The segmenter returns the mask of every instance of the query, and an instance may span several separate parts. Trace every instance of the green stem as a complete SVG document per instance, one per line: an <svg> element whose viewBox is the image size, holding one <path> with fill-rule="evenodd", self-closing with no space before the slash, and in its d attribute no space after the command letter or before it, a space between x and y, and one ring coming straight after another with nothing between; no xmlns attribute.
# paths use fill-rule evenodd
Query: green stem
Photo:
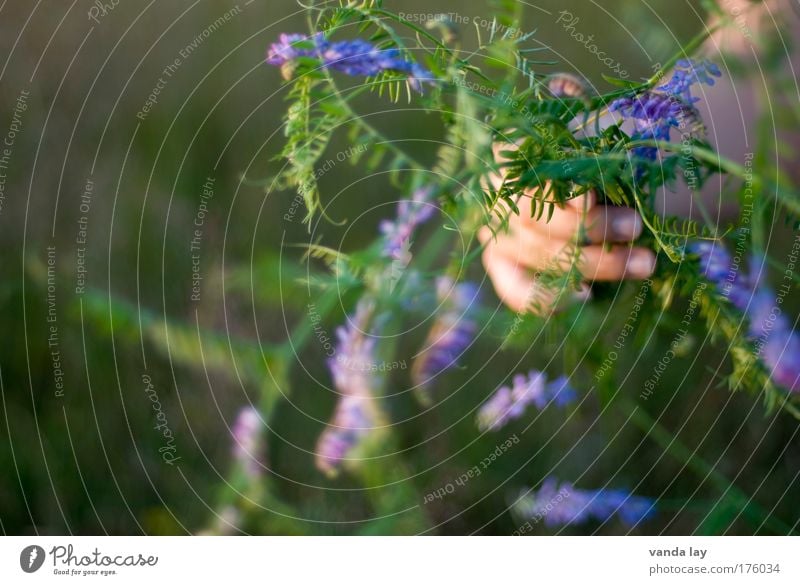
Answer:
<svg viewBox="0 0 800 585"><path fill-rule="evenodd" d="M672 246L670 246L663 241L660 236L660 232L651 223L646 210L636 190L633 190L634 201L644 224L651 233L661 249L666 253L672 263L678 263L682 260L679 256L675 256Z"/></svg>
<svg viewBox="0 0 800 585"><path fill-rule="evenodd" d="M686 46L676 53L657 71L644 83L645 87L654 87L662 78L664 72L672 69L678 61L693 55L710 36L724 25L724 20L710 27L705 27L704 30L693 37Z"/></svg>
<svg viewBox="0 0 800 585"><path fill-rule="evenodd" d="M324 67L321 70L331 90L331 95L335 96L340 105L345 109L351 122L356 124L372 137L373 141L381 144L418 169L426 168L422 164L397 146L354 111L350 104L348 99L344 97L332 77L328 69ZM312 34L316 31L310 13L307 16L307 22Z"/></svg>
<svg viewBox="0 0 800 585"><path fill-rule="evenodd" d="M288 339L278 347L278 354L283 357L291 359L296 352L300 351L310 336L313 328L308 319L306 318L292 330ZM324 291L315 304L315 312L322 319L328 315L337 304L341 290L335 289Z"/></svg>
<svg viewBox="0 0 800 585"><path fill-rule="evenodd" d="M800 214L800 196L796 193L779 189L777 185L752 172L744 166L722 156L717 153L706 148L695 145L687 145L655 140L633 140L626 145L626 149L634 149L638 147L653 147L672 152L690 152L693 157L701 161L715 165L723 172L752 182L754 191L767 190L774 191L776 198L791 212Z"/></svg>
<svg viewBox="0 0 800 585"><path fill-rule="evenodd" d="M736 507L742 509L746 516L769 527L776 533L786 535L794 534L792 527L773 517L733 484L721 473L681 442L661 425L639 406L626 399L619 399L618 404L623 405L631 416L631 420L650 438L675 459L705 479L709 479L724 497L728 497Z"/></svg>

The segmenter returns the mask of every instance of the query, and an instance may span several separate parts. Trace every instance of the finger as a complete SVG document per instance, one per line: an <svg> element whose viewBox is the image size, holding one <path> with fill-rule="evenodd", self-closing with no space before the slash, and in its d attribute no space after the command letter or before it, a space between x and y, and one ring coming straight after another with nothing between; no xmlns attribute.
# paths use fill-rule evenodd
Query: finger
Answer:
<svg viewBox="0 0 800 585"><path fill-rule="evenodd" d="M536 312L542 311L542 307L551 307L555 302L556 296L555 292L542 289L530 273L525 270L523 266L504 256L493 252L491 247L484 251L483 263L497 294L501 301L512 310L519 313L528 312L530 308L536 307Z"/></svg>
<svg viewBox="0 0 800 585"><path fill-rule="evenodd" d="M577 267L587 280L608 281L616 281L626 279L644 279L652 275L655 269L656 261L654 253L646 248L622 246L611 246L596 245L581 248L581 256Z"/></svg>
<svg viewBox="0 0 800 585"><path fill-rule="evenodd" d="M488 248L484 251L483 262L497 294L501 301L514 311L519 313L532 312L539 314L545 314L551 311L560 309L572 302L581 300L586 301L591 295L591 290L587 285L583 285L581 291L559 290L543 286L531 273L518 263L500 254L493 252L492 248Z"/></svg>
<svg viewBox="0 0 800 585"><path fill-rule="evenodd" d="M633 209L624 207L604 206L594 207L585 215L569 207L562 209L556 209L548 222L540 221L530 225L530 228L546 234L550 237L566 241L575 239L579 230L584 229L582 242L598 244L605 242L626 242L635 240L642 233L643 225L640 215Z"/></svg>
<svg viewBox="0 0 800 585"><path fill-rule="evenodd" d="M565 242L552 240L516 223L509 226L509 233L499 232L497 239L489 228L484 226L478 231L478 239L491 254L501 256L518 264L525 268L537 271L545 270L555 254L564 248Z"/></svg>
<svg viewBox="0 0 800 585"><path fill-rule="evenodd" d="M555 269L568 270L575 260L571 244L528 229L521 229L517 226L510 226L517 229L509 236L491 240L492 236L488 228L482 228L479 238L496 253L533 270L551 270ZM647 278L653 273L655 266L655 256L652 251L641 247L593 245L581 247L576 267L587 280L605 280L638 279Z"/></svg>

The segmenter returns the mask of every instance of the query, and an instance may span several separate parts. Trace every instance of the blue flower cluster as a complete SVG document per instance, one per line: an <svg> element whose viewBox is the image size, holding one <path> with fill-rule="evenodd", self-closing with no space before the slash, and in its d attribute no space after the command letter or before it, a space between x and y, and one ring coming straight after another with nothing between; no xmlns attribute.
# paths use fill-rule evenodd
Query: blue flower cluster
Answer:
<svg viewBox="0 0 800 585"><path fill-rule="evenodd" d="M410 199L402 199L397 205L397 217L394 221L388 220L382 221L379 228L385 238L384 251L384 256L397 260L405 260L404 251L408 245L415 229L433 216L436 210L436 206L430 202L431 189L423 187L417 190Z"/></svg>
<svg viewBox="0 0 800 585"><path fill-rule="evenodd" d="M479 290L475 284L469 282L455 283L448 277L440 277L437 281L437 295L441 309L427 337L423 348L412 367L412 379L416 387L417 396L423 404L429 404L431 400L429 390L434 379L442 373L458 364L459 360L472 343L476 334L477 326L473 315L479 304L478 298Z"/></svg>
<svg viewBox="0 0 800 585"><path fill-rule="evenodd" d="M333 377L334 385L340 396L332 419L318 440L316 448L316 465L319 470L333 477L350 452L357 447L377 423L377 415L374 403L375 380L374 371L376 342L375 337L366 334L373 311L372 303L361 301L347 326L339 327L336 332L338 340L334 357L329 359L328 365Z"/></svg>
<svg viewBox="0 0 800 585"><path fill-rule="evenodd" d="M536 370L531 370L528 375L518 374L513 377L511 387L504 386L497 390L493 395L480 409L477 416L477 424L482 431L499 429L509 422L522 416L530 405L535 405L540 411L550 404L559 407L563 407L573 402L577 397L577 392L570 386L566 377L562 376L549 383L545 374Z"/></svg>
<svg viewBox="0 0 800 585"><path fill-rule="evenodd" d="M272 44L269 49L266 62L272 65L282 66L294 62L299 58L314 58L320 60L321 66L353 76L374 76L386 71L393 71L407 74L409 83L414 90L421 91L421 81L430 81L434 79L431 73L416 63L403 58L399 50L394 48L380 49L368 42L361 39L333 42L327 40L319 33L311 37L300 34L282 34L279 38L279 42Z"/></svg>
<svg viewBox="0 0 800 585"><path fill-rule="evenodd" d="M705 130L701 117L694 105L699 99L691 94L691 87L700 82L711 86L715 85L715 78L721 75L719 68L711 62L705 61L699 63L691 60L682 60L677 63L672 77L668 82L652 91L646 91L637 95L618 99L610 104L609 111L618 114L625 120L631 120L634 127L633 139L669 141L672 128L683 128L690 136L702 136ZM633 150L634 156L655 160L658 154L658 149L654 147L644 147Z"/></svg>
<svg viewBox="0 0 800 585"><path fill-rule="evenodd" d="M332 419L319 438L316 448L316 464L318 469L330 476L335 476L342 464L358 448L377 425L380 414L376 404L376 390L380 384L376 350L376 337L367 333L375 323L375 304L365 296L358 304L347 325L336 329L337 342L333 356L328 362L335 388L340 394ZM413 366L412 373L419 398L424 402L429 402L428 389L435 377L457 364L460 357L472 342L477 327L472 315L477 305L478 287L471 283L456 283L446 277L440 277L436 283L436 293L441 309ZM400 201L396 219L383 221L379 229L385 237L384 255L402 261L406 244L417 226L430 218L437 208L429 202L430 189L423 187L415 192L411 199Z"/></svg>
<svg viewBox="0 0 800 585"><path fill-rule="evenodd" d="M764 271L764 259L757 257L752 258L749 273L738 269L738 263L734 264L728 251L721 243L704 241L691 244L688 249L699 257L702 275L714 284L718 292L749 319L748 335L754 343L758 356L770 370L771 377L775 383L793 392L800 392L800 337L793 329L792 324L779 308L780 298L768 287L761 283L761 275Z"/></svg>
<svg viewBox="0 0 800 585"><path fill-rule="evenodd" d="M687 59L677 61L672 78L665 84L657 88L668 95L679 97L687 104L692 104L699 101L699 97L694 97L691 92L692 86L699 83L711 86L715 85L715 78L722 76L718 65L706 60L699 62Z"/></svg>
<svg viewBox="0 0 800 585"><path fill-rule="evenodd" d="M525 491L513 505L513 511L522 518L536 522L543 521L547 527L579 525L591 521L606 522L615 516L628 526L632 527L651 517L655 512L655 502L649 498L632 495L629 491L604 489L592 490L577 489L570 482L562 482L560 486L557 479L548 477L538 491Z"/></svg>

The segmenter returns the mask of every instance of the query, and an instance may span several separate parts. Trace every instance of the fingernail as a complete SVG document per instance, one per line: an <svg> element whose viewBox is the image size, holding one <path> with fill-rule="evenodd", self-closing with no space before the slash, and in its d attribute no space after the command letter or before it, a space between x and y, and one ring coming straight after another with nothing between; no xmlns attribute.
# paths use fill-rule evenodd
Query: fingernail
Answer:
<svg viewBox="0 0 800 585"><path fill-rule="evenodd" d="M650 251L643 251L645 252L633 254L628 260L626 270L627 274L635 278L645 278L651 275L655 268L655 257Z"/></svg>
<svg viewBox="0 0 800 585"><path fill-rule="evenodd" d="M641 217L637 214L625 214L612 220L612 229L616 238L620 238L626 240L634 240L640 235L643 227Z"/></svg>

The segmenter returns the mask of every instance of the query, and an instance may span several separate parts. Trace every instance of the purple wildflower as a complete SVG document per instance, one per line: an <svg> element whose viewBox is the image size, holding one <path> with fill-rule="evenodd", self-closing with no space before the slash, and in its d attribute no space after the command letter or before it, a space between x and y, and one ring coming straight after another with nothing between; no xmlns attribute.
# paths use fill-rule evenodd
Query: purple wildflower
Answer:
<svg viewBox="0 0 800 585"><path fill-rule="evenodd" d="M770 335L764 347L761 358L771 371L771 377L776 383L792 392L800 392L800 337L796 332L784 328L773 331Z"/></svg>
<svg viewBox="0 0 800 585"><path fill-rule="evenodd" d="M339 327L336 332L338 340L335 356L327 362L333 378L334 385L340 396L332 419L318 440L316 451L316 466L323 472L331 476L336 475L339 467L348 454L359 445L362 440L376 424L377 416L373 402L373 393L377 382L371 374L375 359L375 338L365 333L373 312L373 304L363 300L357 306L355 314L346 327Z"/></svg>
<svg viewBox="0 0 800 585"><path fill-rule="evenodd" d="M232 433L234 442L233 453L234 457L250 477L259 476L261 469L261 464L257 455L259 448L259 435L262 423L261 418L256 409L251 406L242 409L239 413L233 426Z"/></svg>
<svg viewBox="0 0 800 585"><path fill-rule="evenodd" d="M793 392L800 392L800 337L792 328L791 322L781 311L777 303L777 297L773 291L767 287L760 287L752 298L749 313L750 326L748 331L755 342L757 353L770 371L770 376L775 383Z"/></svg>
<svg viewBox="0 0 800 585"><path fill-rule="evenodd" d="M267 63L283 67L291 64L299 58L314 58L319 60L322 66L353 76L375 76L385 71L393 71L407 74L411 87L417 91L421 91L421 81L433 81L433 75L417 63L404 59L399 50L395 48L380 49L361 39L333 42L327 40L319 33L311 37L300 34L281 34L278 43L271 44L267 57Z"/></svg>
<svg viewBox="0 0 800 585"><path fill-rule="evenodd" d="M273 65L282 65L288 61L291 61L301 57L312 57L317 53L315 46L324 41L322 35L319 34L310 39L306 35L294 33L295 34L280 34L278 43L274 43L269 47L266 63Z"/></svg>
<svg viewBox="0 0 800 585"><path fill-rule="evenodd" d="M728 251L721 243L698 242L690 245L689 249L699 257L702 275L715 285L718 292L729 300L733 306L746 315L749 321L748 336L756 344L757 354L769 369L771 377L775 383L793 392L800 392L800 336L793 330L790 322L778 307L775 292L760 282L760 276L764 271L765 258L756 256L751 257L750 273L735 269Z"/></svg>
<svg viewBox="0 0 800 585"><path fill-rule="evenodd" d="M511 507L520 517L538 522L543 520L547 527L578 525L592 520L604 522L616 515L625 525L634 526L648 518L654 513L655 507L654 501L648 498L633 495L624 490L610 490L606 489L590 490L577 489L570 482L562 482L560 486L557 479L548 477L538 491L525 491Z"/></svg>
<svg viewBox="0 0 800 585"><path fill-rule="evenodd" d="M527 375L518 374L513 377L511 387L504 386L497 390L480 409L477 416L478 427L483 431L490 430L498 430L512 420L520 418L531 404L541 411L550 403L562 408L573 402L577 397L576 391L569 385L566 377L562 376L547 384L546 374L533 369Z"/></svg>
<svg viewBox="0 0 800 585"><path fill-rule="evenodd" d="M626 525L632 527L651 517L655 511L655 504L653 500L645 497L632 495L629 491L617 489L613 490L595 490L594 497L590 504L595 518L602 521L615 515Z"/></svg>
<svg viewBox="0 0 800 585"><path fill-rule="evenodd" d="M725 297L738 309L743 312L748 310L748 306L754 293L754 284L749 275L733 266L731 257L728 251L722 243L718 242L701 241L689 244L689 250L699 257L701 269L701 273L706 279L714 284L721 295Z"/></svg>
<svg viewBox="0 0 800 585"><path fill-rule="evenodd" d="M477 329L473 314L477 306L478 288L472 283L464 282L455 285L449 277L440 277L437 281L437 296L442 306L441 312L437 317L425 341L424 349L416 359L412 368L412 378L417 388L417 397L424 403L430 403L428 392L433 379L445 371L457 365L460 357L471 344Z"/></svg>
<svg viewBox="0 0 800 585"><path fill-rule="evenodd" d="M715 85L715 78L721 77L721 72L717 65L707 60L698 62L690 59L682 59L677 62L674 69L672 78L665 84L657 88L663 92L670 95L681 97L683 101L689 104L696 102L700 99L692 96L691 89L693 85L699 83L711 86Z"/></svg>
<svg viewBox="0 0 800 585"><path fill-rule="evenodd" d="M648 135L645 137L663 140L668 140L670 135L670 129L679 125L679 118L681 114L682 104L672 96L650 92L646 92L636 96L621 98L614 101L609 108L611 112L617 112L624 118L633 120L637 135Z"/></svg>
<svg viewBox="0 0 800 585"><path fill-rule="evenodd" d="M632 120L634 128L633 139L638 140L670 141L672 128L688 128L689 134L693 136L703 136L706 132L699 113L695 107L672 95L648 91L636 96L617 99L610 105L609 110L618 114L624 119ZM639 157L653 160L657 158L658 148L648 146L635 149L634 154Z"/></svg>
<svg viewBox="0 0 800 585"><path fill-rule="evenodd" d="M762 287L752 295L748 315L750 323L749 326L749 336L757 339L761 338L766 339L774 331L784 331L788 329L788 324L783 316L775 312L776 306L775 301L776 297L773 291L766 287Z"/></svg>
<svg viewBox="0 0 800 585"><path fill-rule="evenodd" d="M727 277L730 266L730 255L724 245L718 242L704 241L700 241L689 244L689 250L700 258L701 274L707 279L713 282L720 282Z"/></svg>
<svg viewBox="0 0 800 585"><path fill-rule="evenodd" d="M394 221L384 220L380 225L379 229L385 238L384 255L393 259L403 261L407 260L407 248L414 231L417 227L431 218L436 210L435 206L429 201L431 191L428 187L416 190L411 199L404 199L399 202L397 208L397 217Z"/></svg>
<svg viewBox="0 0 800 585"><path fill-rule="evenodd" d="M336 475L340 466L349 453L356 447L375 425L371 403L371 399L359 396L343 395L338 402L333 418L321 435L318 441L315 454L317 468L327 475L332 476Z"/></svg>
<svg viewBox="0 0 800 585"><path fill-rule="evenodd" d="M691 89L695 83L715 84L714 78L722 74L712 62L704 61L699 63L691 60L681 60L677 64L671 80L653 91L646 91L635 96L619 98L610 104L609 111L618 114L624 119L632 120L634 127L633 139L638 140L648 140L669 141L672 128L687 128L690 135L701 136L706 132L699 113L693 104L700 99L692 96ZM642 147L634 150L634 156L656 160L658 151L656 147Z"/></svg>

